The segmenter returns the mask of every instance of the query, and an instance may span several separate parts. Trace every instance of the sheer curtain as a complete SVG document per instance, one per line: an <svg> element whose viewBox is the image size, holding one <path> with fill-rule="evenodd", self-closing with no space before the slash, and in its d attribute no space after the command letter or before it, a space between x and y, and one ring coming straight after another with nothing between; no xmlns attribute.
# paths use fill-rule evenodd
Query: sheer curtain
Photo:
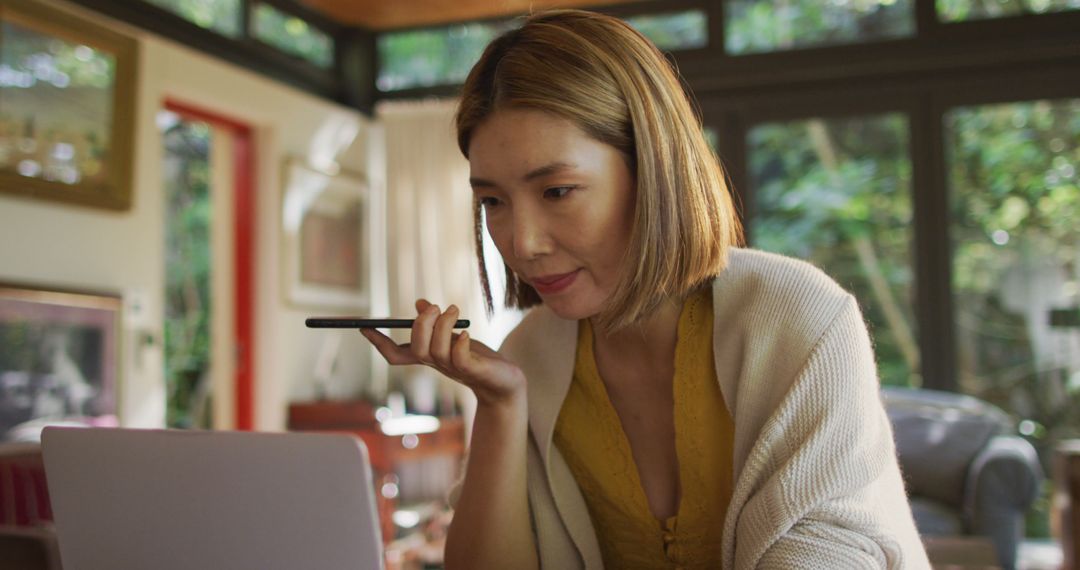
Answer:
<svg viewBox="0 0 1080 570"><path fill-rule="evenodd" d="M470 336L496 349L520 317L517 313L498 309L491 320L486 317L479 281L472 226L472 193L468 182L469 166L457 147L453 121L457 100L382 102L376 108L377 118L385 131L388 282L389 307L392 315L413 316L415 299L425 298L444 309L454 303L460 308L462 317L471 319ZM470 392L426 367L395 367L390 370L390 385L400 387L420 405L435 392L443 397L452 392L463 405L469 418L475 403ZM502 264L489 241L486 247L489 271L493 276L493 293L497 305L502 297ZM408 331L400 331L399 342L408 339Z"/></svg>

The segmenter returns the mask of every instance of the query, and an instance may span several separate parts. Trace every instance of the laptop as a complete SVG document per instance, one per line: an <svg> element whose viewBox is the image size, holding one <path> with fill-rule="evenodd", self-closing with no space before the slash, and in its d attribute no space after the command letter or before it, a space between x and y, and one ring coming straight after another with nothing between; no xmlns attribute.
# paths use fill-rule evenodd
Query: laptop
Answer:
<svg viewBox="0 0 1080 570"><path fill-rule="evenodd" d="M382 550L369 461L363 442L351 436L330 434L215 432L54 427L43 430L42 447L48 487L64 570L178 570L207 569L249 570L346 569L374 570L382 568Z"/></svg>

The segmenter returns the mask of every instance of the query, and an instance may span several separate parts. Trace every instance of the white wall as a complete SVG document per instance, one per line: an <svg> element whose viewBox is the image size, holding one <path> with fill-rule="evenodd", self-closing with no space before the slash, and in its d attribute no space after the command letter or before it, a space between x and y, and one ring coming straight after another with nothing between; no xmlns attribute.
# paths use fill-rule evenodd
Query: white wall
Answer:
<svg viewBox="0 0 1080 570"><path fill-rule="evenodd" d="M279 229L282 163L289 156L306 157L314 163L335 162L345 169L369 174L376 194L382 186L382 174L366 141L371 124L359 113L336 105L139 30L113 22L81 8L49 0L48 4L107 25L139 39L141 55L138 86L134 164L133 208L125 212L111 212L0 194L0 281L18 281L69 288L113 291L124 294L128 309L135 300L144 306L141 314L128 310L123 338L119 414L123 425L146 427L162 425L164 414L164 389L160 347L163 320L164 256L162 160L163 144L154 119L167 97L248 123L255 129L257 225L255 240L256 428L266 430L284 429L286 402L314 395L310 372L324 334L304 329L303 318L316 310L288 306L282 290ZM329 393L336 397L356 396L370 384L371 352L358 335L350 333L342 344L341 360ZM159 341L152 348L136 351L134 340L139 329L153 333ZM374 222L380 218L381 197L375 196Z"/></svg>

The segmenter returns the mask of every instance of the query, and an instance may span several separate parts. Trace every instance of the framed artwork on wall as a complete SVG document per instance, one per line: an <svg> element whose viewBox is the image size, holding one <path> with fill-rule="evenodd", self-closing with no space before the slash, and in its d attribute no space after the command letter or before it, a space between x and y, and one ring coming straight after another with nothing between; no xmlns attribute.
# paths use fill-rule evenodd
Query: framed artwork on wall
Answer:
<svg viewBox="0 0 1080 570"><path fill-rule="evenodd" d="M368 283L370 238L367 218L369 190L364 178L356 174L342 173L331 174L316 170L297 159L288 159L285 164L282 215L284 255L283 263L287 301L301 307L362 311L368 307L369 299Z"/></svg>
<svg viewBox="0 0 1080 570"><path fill-rule="evenodd" d="M65 12L27 0L0 0L0 181L0 191L36 198L125 211L131 204L137 51L136 40Z"/></svg>
<svg viewBox="0 0 1080 570"><path fill-rule="evenodd" d="M122 301L119 296L55 291L0 284L0 441L32 441L37 439L44 424L63 424L116 426L120 314Z"/></svg>

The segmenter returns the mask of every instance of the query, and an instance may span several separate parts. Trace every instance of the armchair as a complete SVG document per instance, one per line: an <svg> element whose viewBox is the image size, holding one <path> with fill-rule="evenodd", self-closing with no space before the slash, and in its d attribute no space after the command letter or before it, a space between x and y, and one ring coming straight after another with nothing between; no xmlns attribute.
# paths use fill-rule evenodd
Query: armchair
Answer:
<svg viewBox="0 0 1080 570"><path fill-rule="evenodd" d="M1015 569L1018 546L1023 536L1025 513L1035 500L1044 477L1036 452L1030 443L1015 434L1014 424L1006 413L988 403L970 396L929 390L886 387L882 391L883 401L893 426L900 463L918 531L925 536L967 535L984 537L994 545L999 565L1006 570Z"/></svg>

